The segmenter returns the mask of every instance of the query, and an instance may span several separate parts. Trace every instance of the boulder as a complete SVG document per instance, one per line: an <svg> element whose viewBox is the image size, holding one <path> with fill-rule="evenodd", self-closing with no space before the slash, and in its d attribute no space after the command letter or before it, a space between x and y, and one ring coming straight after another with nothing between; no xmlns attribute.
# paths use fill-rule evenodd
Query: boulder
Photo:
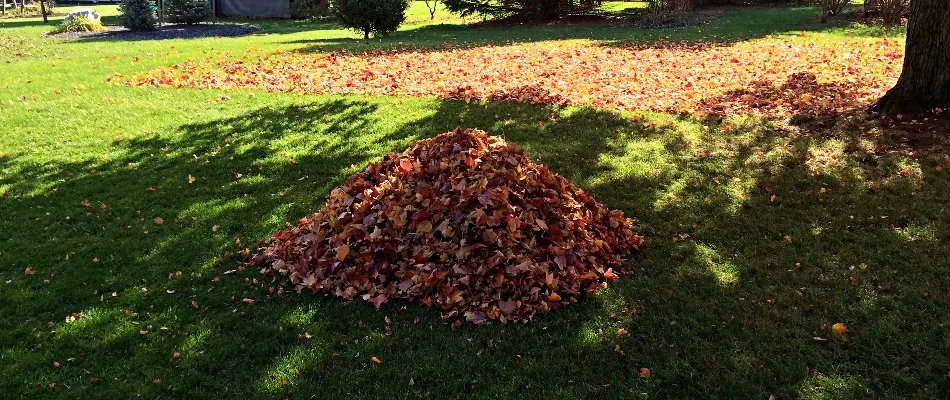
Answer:
<svg viewBox="0 0 950 400"><path fill-rule="evenodd" d="M83 9L79 9L69 12L64 18L62 23L65 24L77 17L84 17L90 20L95 22L100 23L101 16L99 12L93 9L85 8Z"/></svg>

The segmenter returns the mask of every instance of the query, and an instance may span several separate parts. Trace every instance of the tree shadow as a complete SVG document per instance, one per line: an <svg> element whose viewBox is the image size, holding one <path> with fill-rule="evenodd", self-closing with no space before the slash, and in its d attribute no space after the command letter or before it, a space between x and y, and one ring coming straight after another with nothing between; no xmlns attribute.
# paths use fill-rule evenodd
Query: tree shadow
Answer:
<svg viewBox="0 0 950 400"><path fill-rule="evenodd" d="M502 25L494 24L456 25L448 24L429 24L402 30L383 40L364 41L355 37L345 37L293 40L285 43L301 44L300 52L320 53L344 50L353 53L380 51L401 51L408 47L419 50L451 48L464 48L564 40L593 40L611 44L638 43L663 43L673 36L685 43L713 43L728 45L737 42L777 35L799 35L805 32L820 32L844 31L853 36L879 37L899 33L892 31L881 32L875 29L853 28L819 23L820 10L814 7L771 6L760 7L724 8L719 18L701 27L653 29L635 29L624 23L557 24L559 23Z"/></svg>
<svg viewBox="0 0 950 400"><path fill-rule="evenodd" d="M815 74L807 72L800 72L789 75L787 79L779 85L768 81L754 81L747 87L730 91L721 96L705 99L700 102L700 108L709 112L725 115L741 113L750 113L770 115L837 115L851 111L855 104L861 104L861 98L854 86L841 83L819 83Z"/></svg>
<svg viewBox="0 0 950 400"><path fill-rule="evenodd" d="M252 25L227 23L215 23L213 24L177 25L169 24L150 31L142 31L114 30L90 33L74 38L76 42L102 42L125 41L142 41L186 39L229 38L245 36L258 32L258 28Z"/></svg>
<svg viewBox="0 0 950 400"><path fill-rule="evenodd" d="M293 297L275 308L246 306L241 300L246 297L265 298L267 291L243 280L259 277L249 272L231 276L224 271L240 268L241 251L297 215L304 215L354 168L378 154L377 146L403 146L412 136L373 134L375 105L357 100L330 100L293 104L283 108L265 107L238 116L180 126L175 134L137 136L116 141L108 156L46 165L30 164L14 153L3 158L0 185L7 194L0 205L3 214L0 264L13 280L0 294L5 304L30 305L17 309L3 308L3 321L21 321L3 330L2 343L43 343L45 351L21 353L19 348L3 348L5 374L34 369L39 375L29 382L0 381L5 390L23 395L54 395L60 389L71 395L109 396L133 393L179 396L211 385L228 397L255 391L254 383L288 336L280 331L281 319L297 305ZM234 387L233 381L203 382L205 374L221 370L251 386ZM61 358L62 369L48 370L49 357ZM336 314L345 319L341 304L332 302ZM230 363L238 351L243 356L240 365ZM71 315L79 319L65 323L63 318ZM24 277L26 267L37 272ZM258 322L248 331L247 320ZM184 355L173 361L174 352Z"/></svg>
<svg viewBox="0 0 950 400"><path fill-rule="evenodd" d="M46 26L55 26L61 18L56 20L51 17L48 23L44 23L41 18L37 20L32 20L32 16L31 19L27 20L13 19L0 19L0 28L18 28L23 27Z"/></svg>
<svg viewBox="0 0 950 400"><path fill-rule="evenodd" d="M31 304L19 309L3 308L3 321L23 321L0 332L0 342L23 344L0 350L8 376L31 375L29 381L0 380L10 394L106 397L134 392L148 396L273 398L278 396L479 398L516 397L693 398L795 396L838 388L843 395L940 396L945 332L929 313L945 306L940 289L946 286L948 216L941 201L950 185L945 177L925 172L929 161L881 147L890 137L839 120L818 134L777 119L744 118L706 119L650 113L619 113L588 107L534 106L513 102L410 100L429 108L425 115L383 130L387 99L319 98L208 121L182 124L174 134L118 140L108 156L52 165L32 165L16 153L0 159L1 183L10 195L0 203L0 231L5 233L0 259L10 283L0 293L5 304ZM307 294L270 296L271 283L253 270L241 270L240 251L320 206L328 192L361 166L416 139L435 135L462 125L502 134L525 148L529 155L637 220L637 229L651 245L630 259L625 278L578 303L524 325L463 326L455 332L432 311L394 300L377 313L370 304ZM835 338L826 325L845 320L854 333ZM640 378L640 368L651 368L652 378ZM75 312L84 312L76 322L62 320Z"/></svg>

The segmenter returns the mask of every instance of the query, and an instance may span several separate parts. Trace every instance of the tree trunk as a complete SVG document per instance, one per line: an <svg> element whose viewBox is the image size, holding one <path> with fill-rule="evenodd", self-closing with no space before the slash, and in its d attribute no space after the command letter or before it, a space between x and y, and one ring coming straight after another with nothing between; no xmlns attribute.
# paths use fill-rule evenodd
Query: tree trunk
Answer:
<svg viewBox="0 0 950 400"><path fill-rule="evenodd" d="M903 113L913 113L940 107L950 107L950 9L944 0L911 0L907 35L906 52L902 73L896 85L882 97L872 109L892 115Z"/></svg>
<svg viewBox="0 0 950 400"><path fill-rule="evenodd" d="M41 12L43 19L44 24L49 22L46 10L45 5L46 0L40 0L40 6ZM4 0L0 0L1 1L6 1Z"/></svg>

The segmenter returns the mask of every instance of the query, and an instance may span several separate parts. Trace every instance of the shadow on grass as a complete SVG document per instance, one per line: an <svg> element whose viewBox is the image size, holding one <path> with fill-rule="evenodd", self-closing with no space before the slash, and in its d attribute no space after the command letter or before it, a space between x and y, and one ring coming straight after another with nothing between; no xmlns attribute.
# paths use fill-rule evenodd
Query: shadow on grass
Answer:
<svg viewBox="0 0 950 400"><path fill-rule="evenodd" d="M147 396L261 398L308 395L324 398L576 398L742 398L783 397L940 396L945 393L945 322L931 317L946 307L947 231L950 219L941 203L950 185L944 175L932 176L926 163L898 152L875 152L885 138L840 124L817 136L780 121L730 118L717 123L659 114L621 114L590 108L539 107L515 103L408 100L430 107L426 115L384 130L390 100L328 99L260 109L217 120L184 124L173 134L119 140L109 155L57 165L32 165L12 153L1 164L8 198L0 201L0 232L7 232L0 254L6 284L0 300L29 307L3 309L2 320L17 325L0 330L0 343L16 343L0 352L5 374L0 383L10 393L56 397L114 397L136 392ZM506 135L536 159L591 191L595 197L635 218L651 245L628 262L629 276L575 305L525 325L449 328L434 311L395 301L376 311L369 304L306 294L269 297L269 286L255 270L240 271L235 253L321 206L328 192L365 163L402 148L412 139L433 136L460 125ZM845 320L854 332L838 339L828 331L828 324ZM651 368L651 379L639 378L640 368ZM63 318L82 311L75 323ZM36 275L22 276L28 266Z"/></svg>
<svg viewBox="0 0 950 400"><path fill-rule="evenodd" d="M46 26L54 27L54 26L58 25L62 18L51 17L48 23L44 23L41 19L33 20L31 16L31 19L27 20L17 19L0 19L0 28L18 28L23 27Z"/></svg>
<svg viewBox="0 0 950 400"><path fill-rule="evenodd" d="M296 40L287 42L304 45L299 51L317 53L344 50L355 53L370 51L391 51L409 48L420 50L444 48L448 43L453 48L466 48L546 41L584 39L604 42L608 44L665 42L672 37L687 43L706 42L728 45L736 42L776 35L797 35L803 32L833 32L844 33L850 36L869 37L892 36L902 33L899 29L886 30L819 23L820 11L815 7L798 7L776 6L764 7L727 8L722 11L722 16L709 24L698 27L658 29L635 29L624 23L558 24L518 24L509 26L433 24L402 30L385 39L366 41L353 37Z"/></svg>

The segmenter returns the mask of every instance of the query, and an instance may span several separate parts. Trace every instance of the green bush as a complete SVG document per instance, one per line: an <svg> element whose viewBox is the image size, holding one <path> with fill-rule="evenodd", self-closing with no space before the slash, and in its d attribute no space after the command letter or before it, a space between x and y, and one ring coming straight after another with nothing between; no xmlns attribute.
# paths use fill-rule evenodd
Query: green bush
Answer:
<svg viewBox="0 0 950 400"><path fill-rule="evenodd" d="M209 4L207 0L164 0L164 14L167 21L174 23L181 23L190 25L199 23L210 17L211 11Z"/></svg>
<svg viewBox="0 0 950 400"><path fill-rule="evenodd" d="M120 5L122 25L127 28L133 31L141 31L154 30L156 26L156 17L150 0L124 0Z"/></svg>
<svg viewBox="0 0 950 400"><path fill-rule="evenodd" d="M293 0L290 4L290 10L292 18L297 19L324 19L330 16L331 14L328 0Z"/></svg>
<svg viewBox="0 0 950 400"><path fill-rule="evenodd" d="M350 27L363 33L365 39L368 39L371 33L375 36L385 36L395 31L406 19L405 12L409 4L409 0L331 0L331 7L333 12L344 26Z"/></svg>
<svg viewBox="0 0 950 400"><path fill-rule="evenodd" d="M59 26L50 33L53 34L57 34L71 32L98 32L106 30L104 26L99 22L90 19L83 16L77 16Z"/></svg>

